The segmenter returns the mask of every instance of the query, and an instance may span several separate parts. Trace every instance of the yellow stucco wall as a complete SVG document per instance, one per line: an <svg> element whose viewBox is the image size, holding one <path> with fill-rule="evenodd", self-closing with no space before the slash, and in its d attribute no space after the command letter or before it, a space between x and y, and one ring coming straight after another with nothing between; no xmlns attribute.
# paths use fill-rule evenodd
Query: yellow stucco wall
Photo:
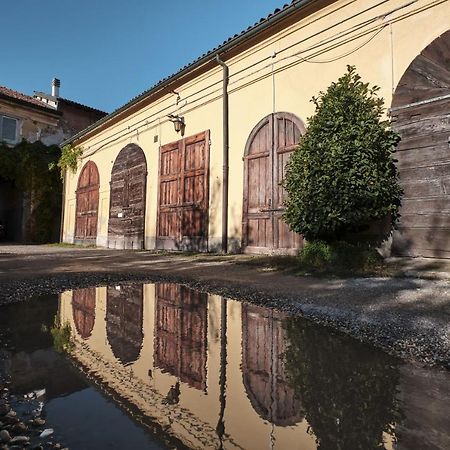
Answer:
<svg viewBox="0 0 450 450"><path fill-rule="evenodd" d="M391 104L393 91L410 63L433 40L449 29L450 4L448 0L387 1L373 0L360 1L340 0L305 17L296 23L227 61L230 68L230 140L229 243L232 248L241 243L243 185L243 152L249 133L261 119L272 112L285 111L295 114L304 121L314 112L310 98L317 94L344 73L348 64L355 65L364 80L379 86L388 108ZM76 174L68 174L65 187L65 215L63 241L73 243L75 220L75 191L81 168L88 159L97 163L100 175L100 192L97 245L103 246L107 244L109 197L109 184L113 163L120 150L130 142L140 146L146 155L148 168L145 234L145 245L149 250L155 247L157 214L158 170L159 146L179 139L167 117L171 112L185 117L187 136L210 129L210 194L209 249L218 248L221 238L222 136L222 104L221 89L222 69L218 66L178 88L181 100L176 105L176 95L168 94L87 139L83 137L75 143L85 149L82 163Z"/></svg>

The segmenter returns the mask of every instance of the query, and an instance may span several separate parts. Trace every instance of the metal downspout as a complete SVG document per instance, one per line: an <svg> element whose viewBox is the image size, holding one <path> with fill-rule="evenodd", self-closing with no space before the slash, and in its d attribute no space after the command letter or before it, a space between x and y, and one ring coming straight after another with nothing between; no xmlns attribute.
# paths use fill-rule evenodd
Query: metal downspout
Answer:
<svg viewBox="0 0 450 450"><path fill-rule="evenodd" d="M228 91L229 69L225 62L220 59L219 55L216 55L216 60L218 64L222 66L223 70L223 174L222 197L222 253L228 253L228 202L229 180L229 104Z"/></svg>

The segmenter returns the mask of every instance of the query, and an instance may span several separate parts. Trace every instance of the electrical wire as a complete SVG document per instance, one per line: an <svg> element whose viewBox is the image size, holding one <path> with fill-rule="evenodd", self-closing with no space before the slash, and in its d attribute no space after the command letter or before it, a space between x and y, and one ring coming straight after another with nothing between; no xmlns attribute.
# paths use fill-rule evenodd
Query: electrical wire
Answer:
<svg viewBox="0 0 450 450"><path fill-rule="evenodd" d="M407 13L384 24L376 26L374 33L370 38L360 45L342 55L327 60L313 61L312 59L322 54L360 38L366 35L374 30L365 31L356 36L351 37L345 40L321 49L309 56L300 58L299 55L309 52L314 49L320 49L320 47L331 43L360 29L399 10L416 3L419 0L415 0L403 6L379 15L355 25L309 47L293 54L282 58L246 75L230 82L230 85L238 83L241 81L273 66L294 57L299 58L299 60L277 69L274 73L278 73L302 62L322 64L336 61L352 54L364 47L379 35L390 23L399 21L430 8L445 2L449 0L437 0L415 10ZM128 126L105 138L92 144L88 149L101 143L107 141L91 152L85 154L83 159L91 156L101 149L110 144L128 136L133 133L137 132L142 127L147 126L147 131L154 128L152 124L157 121L161 124L169 120L162 120L166 114L160 115L174 106L181 106L174 104L170 104L133 124ZM220 88L215 90L196 100L189 102L186 100L200 94L222 82L217 81L183 98L184 105L181 108L185 114L204 105L216 100L222 96L221 94L196 106L189 109L184 109L188 104L193 104L206 97L222 91ZM253 63L229 76L232 78L244 72L270 58L273 59L273 55ZM272 75L273 74L269 73L238 88L230 90L230 94ZM277 52L277 55L294 46L311 38L318 35L317 33L284 48ZM384 1L377 4L376 6L387 2ZM156 119L149 120L157 115ZM118 134L122 135L116 138Z"/></svg>
<svg viewBox="0 0 450 450"><path fill-rule="evenodd" d="M340 22L323 29L320 31L298 41L276 52L279 54L295 46L305 42L338 26L345 22L361 15L391 0L384 0L376 4L347 18ZM352 0L344 5L327 13L323 14L302 27L293 29L288 33L282 36L283 38L295 32L297 32L326 17L335 13L339 9L345 8L356 1ZM273 57L270 55L230 75L230 79ZM185 100L205 91L214 86L221 84L221 80L217 81L191 94L184 98ZM161 113L164 111L176 105L172 104L150 115L134 124L133 126L144 121L153 116ZM358 25L356 25L347 30L351 30L360 25L363 25L373 21L380 17L379 15L367 20ZM123 129L113 134L113 136L127 130ZM272 45L272 41L266 45ZM203 79L210 75L204 75L206 76L201 78ZM163 98L161 103L167 99ZM336 37L343 32L337 34Z"/></svg>

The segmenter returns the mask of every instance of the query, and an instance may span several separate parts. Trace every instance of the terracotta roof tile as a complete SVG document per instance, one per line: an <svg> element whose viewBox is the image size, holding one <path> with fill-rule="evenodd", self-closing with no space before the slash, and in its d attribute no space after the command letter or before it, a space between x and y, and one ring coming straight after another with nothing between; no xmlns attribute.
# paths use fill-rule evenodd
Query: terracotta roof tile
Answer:
<svg viewBox="0 0 450 450"><path fill-rule="evenodd" d="M49 105L32 97L19 92L0 85L0 95L1 95L17 100L31 104L34 106L38 106L44 108L54 111L55 109Z"/></svg>

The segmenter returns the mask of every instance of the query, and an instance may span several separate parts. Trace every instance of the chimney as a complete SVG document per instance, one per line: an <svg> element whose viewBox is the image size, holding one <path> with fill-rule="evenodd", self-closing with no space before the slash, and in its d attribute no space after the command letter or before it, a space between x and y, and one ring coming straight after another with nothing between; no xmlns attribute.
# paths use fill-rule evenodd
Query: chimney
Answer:
<svg viewBox="0 0 450 450"><path fill-rule="evenodd" d="M55 78L53 78L52 83L52 96L59 98L60 80L56 78Z"/></svg>

